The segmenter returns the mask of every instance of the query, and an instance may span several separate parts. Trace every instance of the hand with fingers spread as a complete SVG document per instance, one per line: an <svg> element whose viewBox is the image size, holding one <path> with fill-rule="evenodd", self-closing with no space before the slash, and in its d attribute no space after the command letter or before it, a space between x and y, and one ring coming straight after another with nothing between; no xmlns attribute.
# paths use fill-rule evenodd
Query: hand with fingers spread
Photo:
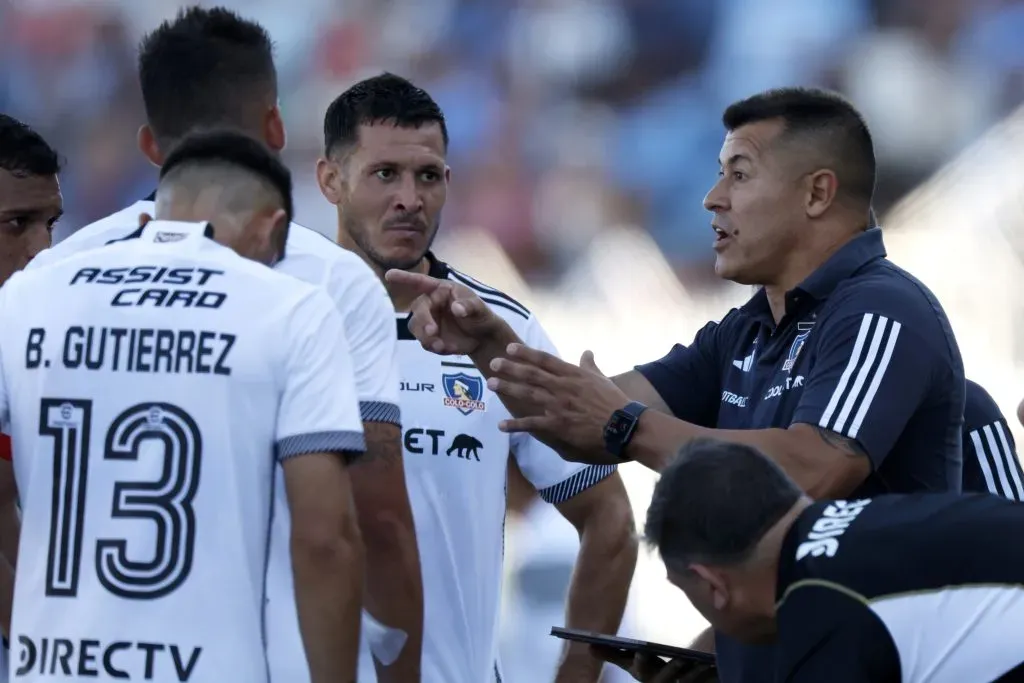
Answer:
<svg viewBox="0 0 1024 683"><path fill-rule="evenodd" d="M591 644L591 650L596 657L615 665L629 673L634 679L643 683L718 683L717 671L714 666L679 658L667 661L658 656L642 653L633 653Z"/></svg>
<svg viewBox="0 0 1024 683"><path fill-rule="evenodd" d="M472 355L486 339L498 336L508 325L487 306L473 290L453 281L439 279L423 274L393 269L384 274L392 292L400 292L414 302L410 308L409 330L426 350L443 355Z"/></svg>
<svg viewBox="0 0 1024 683"><path fill-rule="evenodd" d="M584 353L578 366L566 362L551 354L516 343L508 345L505 357L492 360L490 367L493 376L488 379L487 386L505 400L513 400L530 406L530 415L504 421L500 426L504 432L528 432L560 453L566 459L595 464L618 464L622 459L607 452L604 439L604 428L613 413L629 403L629 398L599 370L590 351Z"/></svg>

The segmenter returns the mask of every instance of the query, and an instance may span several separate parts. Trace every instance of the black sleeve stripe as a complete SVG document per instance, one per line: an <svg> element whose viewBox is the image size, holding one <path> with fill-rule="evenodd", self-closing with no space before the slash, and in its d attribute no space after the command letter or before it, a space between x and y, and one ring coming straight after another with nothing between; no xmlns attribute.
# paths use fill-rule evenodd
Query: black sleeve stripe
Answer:
<svg viewBox="0 0 1024 683"><path fill-rule="evenodd" d="M529 310L516 300L501 291L485 285L474 279L460 272L453 269L449 266L449 275L458 282L474 290L483 295L502 300L506 304L498 304L503 306L518 313L524 317L529 318L530 314Z"/></svg>
<svg viewBox="0 0 1024 683"><path fill-rule="evenodd" d="M1009 444L1001 420L969 432L970 441L989 492L1016 501L1024 501L1024 473L1016 454Z"/></svg>
<svg viewBox="0 0 1024 683"><path fill-rule="evenodd" d="M362 422L372 422L393 424L401 427L400 410L399 406L389 403L381 401L360 401L359 405Z"/></svg>
<svg viewBox="0 0 1024 683"><path fill-rule="evenodd" d="M504 308L528 320L530 318L530 314L523 309L521 309L505 301L487 296L481 295L480 299L492 306L496 306Z"/></svg>
<svg viewBox="0 0 1024 683"><path fill-rule="evenodd" d="M280 461L293 457L313 453L329 453L333 452L346 454L365 453L365 438L363 432L351 431L323 431L290 436L279 440L276 445L276 457Z"/></svg>
<svg viewBox="0 0 1024 683"><path fill-rule="evenodd" d="M549 504L559 504L572 498L600 482L615 472L617 468L613 465L593 465L581 470L559 483L539 491L540 498Z"/></svg>

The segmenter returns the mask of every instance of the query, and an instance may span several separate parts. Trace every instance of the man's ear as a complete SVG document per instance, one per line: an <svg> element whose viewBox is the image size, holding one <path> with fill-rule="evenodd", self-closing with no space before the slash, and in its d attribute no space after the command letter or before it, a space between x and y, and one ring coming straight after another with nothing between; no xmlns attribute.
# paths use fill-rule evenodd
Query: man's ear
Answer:
<svg viewBox="0 0 1024 683"><path fill-rule="evenodd" d="M270 149L276 152L280 152L284 150L287 142L285 127L279 105L275 104L267 113L264 122L264 129L263 133L265 142Z"/></svg>
<svg viewBox="0 0 1024 683"><path fill-rule="evenodd" d="M319 158L316 165L316 174L318 185L322 194L331 204L338 205L342 200L343 196L342 181L343 183L342 171L338 162L327 158Z"/></svg>
<svg viewBox="0 0 1024 683"><path fill-rule="evenodd" d="M730 587L725 575L721 572L709 566L700 564L691 564L689 569L702 579L706 588L710 593L711 603L716 610L722 610L727 607L731 599L731 592Z"/></svg>
<svg viewBox="0 0 1024 683"><path fill-rule="evenodd" d="M838 180L836 174L832 171L823 169L808 175L808 190L805 205L806 215L812 218L819 218L834 204L838 189Z"/></svg>
<svg viewBox="0 0 1024 683"><path fill-rule="evenodd" d="M139 129L137 135L137 143L140 150L145 157L154 165L159 168L163 164L164 158L158 144L154 133L148 124L144 124Z"/></svg>

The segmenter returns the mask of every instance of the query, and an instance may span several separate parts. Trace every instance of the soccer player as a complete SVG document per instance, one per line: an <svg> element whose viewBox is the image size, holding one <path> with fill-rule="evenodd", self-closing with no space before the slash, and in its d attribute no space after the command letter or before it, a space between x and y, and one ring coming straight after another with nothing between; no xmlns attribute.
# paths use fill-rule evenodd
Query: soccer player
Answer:
<svg viewBox="0 0 1024 683"><path fill-rule="evenodd" d="M33 257L50 245L50 237L54 226L64 211L58 176L61 166L59 155L35 130L13 118L0 113L0 286L14 273L24 268Z"/></svg>
<svg viewBox="0 0 1024 683"><path fill-rule="evenodd" d="M1024 677L1024 548L1008 541L1024 535L1024 506L987 494L964 495L950 494L882 495L866 499L813 501L774 463L749 445L707 440L692 441L662 473L648 511L645 536L660 553L670 579L716 628L748 643L776 641L778 657L773 680L789 683L871 683L882 681L924 681L944 683L971 681L1013 682ZM632 662L607 652L609 660L648 671L637 680L659 680L659 662Z"/></svg>
<svg viewBox="0 0 1024 683"><path fill-rule="evenodd" d="M400 355L405 462L423 562L425 605L423 679L439 683L477 683L503 680L496 657L508 457L512 457L545 501L554 505L580 532L581 547L568 600L567 624L605 632L617 632L623 612L636 557L631 510L619 475L612 465L587 466L564 462L558 455L527 435L508 436L497 429L500 421L509 416L467 357L444 358L421 350L406 325L411 299L391 291ZM322 193L338 208L340 243L364 259L379 276L394 268L432 275L446 282L460 283L478 293L492 312L537 347L554 350L537 318L512 298L454 269L430 251L445 201L450 172L445 162L448 138L444 115L429 94L399 76L385 74L357 83L332 102L325 115L325 155L316 168ZM597 681L602 665L584 648L571 648L561 661L557 681ZM288 681L301 681L298 668Z"/></svg>
<svg viewBox="0 0 1024 683"><path fill-rule="evenodd" d="M49 246L53 228L63 213L63 203L58 177L61 165L59 155L38 133L25 124L9 116L0 114L0 288L14 272L22 269L39 252ZM13 491L0 492L0 550L0 622L4 635L9 633L11 604L20 520ZM7 470L7 480L11 480L10 466L11 446L9 436L0 432L0 470ZM4 649L0 654L0 681L7 681L6 650L7 642L5 637Z"/></svg>
<svg viewBox="0 0 1024 683"><path fill-rule="evenodd" d="M59 155L38 133L25 124L9 116L0 114L0 287L15 272L22 269L38 253L49 246L53 227L63 214L63 203L58 177L61 165ZM16 559L18 516L13 501L0 510L0 547L4 556L13 563ZM0 433L0 460L9 461L11 452L9 437ZM5 628L9 623L9 604L0 610ZM9 591L0 586L0 596L9 596ZM0 464L1 468L10 466L5 462Z"/></svg>
<svg viewBox="0 0 1024 683"><path fill-rule="evenodd" d="M319 288L265 267L282 256L292 209L290 173L258 142L236 133L210 133L186 139L168 156L161 172L156 218L116 243L17 274L0 291L0 419L11 424L17 487L24 514L12 631L16 679L30 681L75 676L101 680L268 681L264 648L264 582L275 478L280 465L292 518L290 545L303 642L314 682L354 681L358 648L363 557L346 463L365 450L351 364L343 344L342 321L329 297Z"/></svg>
<svg viewBox="0 0 1024 683"><path fill-rule="evenodd" d="M367 444L367 455L349 468L367 557L365 608L380 622L403 633L404 647L390 666L378 668L383 683L408 683L418 681L423 614L419 557L402 464L400 417L398 406L397 344L392 310L383 286L360 259L309 228L292 223L283 259L275 269L326 288L343 317L345 334L352 357ZM222 8L187 8L143 38L137 67L148 120L138 134L139 149L153 163L161 166L167 149L191 129L224 126L234 127L262 142L275 152L285 147L285 132L278 104L277 78L269 35L261 26ZM81 229L34 260L40 264L125 236L140 213L152 213L152 197ZM268 583L290 596L292 580L285 546L289 534L284 488L277 479L279 510L275 515ZM330 391L322 399L331 400Z"/></svg>
<svg viewBox="0 0 1024 683"><path fill-rule="evenodd" d="M872 138L859 112L839 95L812 89L783 89L762 93L728 106L722 119L726 129L718 179L704 202L714 216L716 272L728 281L762 286L748 303L700 329L690 347L677 345L667 356L612 379L604 377L587 351L578 368L524 342L468 289L417 274L394 271L387 276L394 290L418 294L410 329L425 347L449 353L467 353L518 418L502 426L509 433L527 431L555 447L566 459L612 464L632 459L658 472L671 462L679 445L704 436L752 444L778 463L811 497L871 496L881 492L960 491L962 471L961 434L964 411L964 370L957 343L941 306L924 285L886 259L881 229L867 229L875 178ZM724 683L771 681L772 649L746 646L721 636L715 640L719 674Z"/></svg>

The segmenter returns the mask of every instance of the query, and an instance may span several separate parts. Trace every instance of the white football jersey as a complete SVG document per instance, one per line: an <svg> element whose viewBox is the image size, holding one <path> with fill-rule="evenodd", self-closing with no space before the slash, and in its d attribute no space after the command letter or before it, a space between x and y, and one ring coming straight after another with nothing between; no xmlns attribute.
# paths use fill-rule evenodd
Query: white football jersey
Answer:
<svg viewBox="0 0 1024 683"><path fill-rule="evenodd" d="M561 504L614 473L614 466L592 466L564 461L558 454L529 435L501 433L497 425L511 416L467 357L435 355L423 349L407 330L407 314L397 315L398 328L405 465L422 563L425 609L423 680L430 683L478 683L501 680L497 643L501 592L508 459L511 454L546 503ZM454 270L431 256L431 275L467 285L507 321L527 345L557 353L537 319L513 299ZM375 681L364 640L359 681Z"/></svg>
<svg viewBox="0 0 1024 683"><path fill-rule="evenodd" d="M342 248L311 228L291 223L284 258L273 269L325 288L342 316L349 350L352 357L361 411L365 421L399 424L397 346L394 331L393 309L385 289L371 269L356 255ZM124 237L136 231L141 213L155 215L155 205L152 198L136 202L120 211L79 229L60 242L39 253L27 266L30 270Z"/></svg>
<svg viewBox="0 0 1024 683"><path fill-rule="evenodd" d="M185 681L196 683L267 680L264 596L274 485L280 459L318 451L362 451L364 442L352 370L339 317L329 297L320 289L247 260L214 242L207 224L153 221L133 237L15 274L0 292L0 417L11 425L14 466L23 515L12 632L11 674L16 681L66 679Z"/></svg>
<svg viewBox="0 0 1024 683"><path fill-rule="evenodd" d="M400 425L397 349L393 308L384 286L360 257L342 248L314 230L291 223L284 258L275 266L275 270L321 286L327 291L344 321L344 339L340 339L339 351L347 345L353 363L361 414L364 421ZM299 638L288 541L290 532L290 520L283 480L278 476L275 488L276 510L272 523L271 552L268 567L268 622L270 630L295 630L288 638L271 638L267 644L273 653L272 662L297 660L306 668L301 649L293 649ZM151 197L78 230L59 243L37 255L29 265L31 269L121 238L133 231L142 213L154 215L155 205Z"/></svg>

